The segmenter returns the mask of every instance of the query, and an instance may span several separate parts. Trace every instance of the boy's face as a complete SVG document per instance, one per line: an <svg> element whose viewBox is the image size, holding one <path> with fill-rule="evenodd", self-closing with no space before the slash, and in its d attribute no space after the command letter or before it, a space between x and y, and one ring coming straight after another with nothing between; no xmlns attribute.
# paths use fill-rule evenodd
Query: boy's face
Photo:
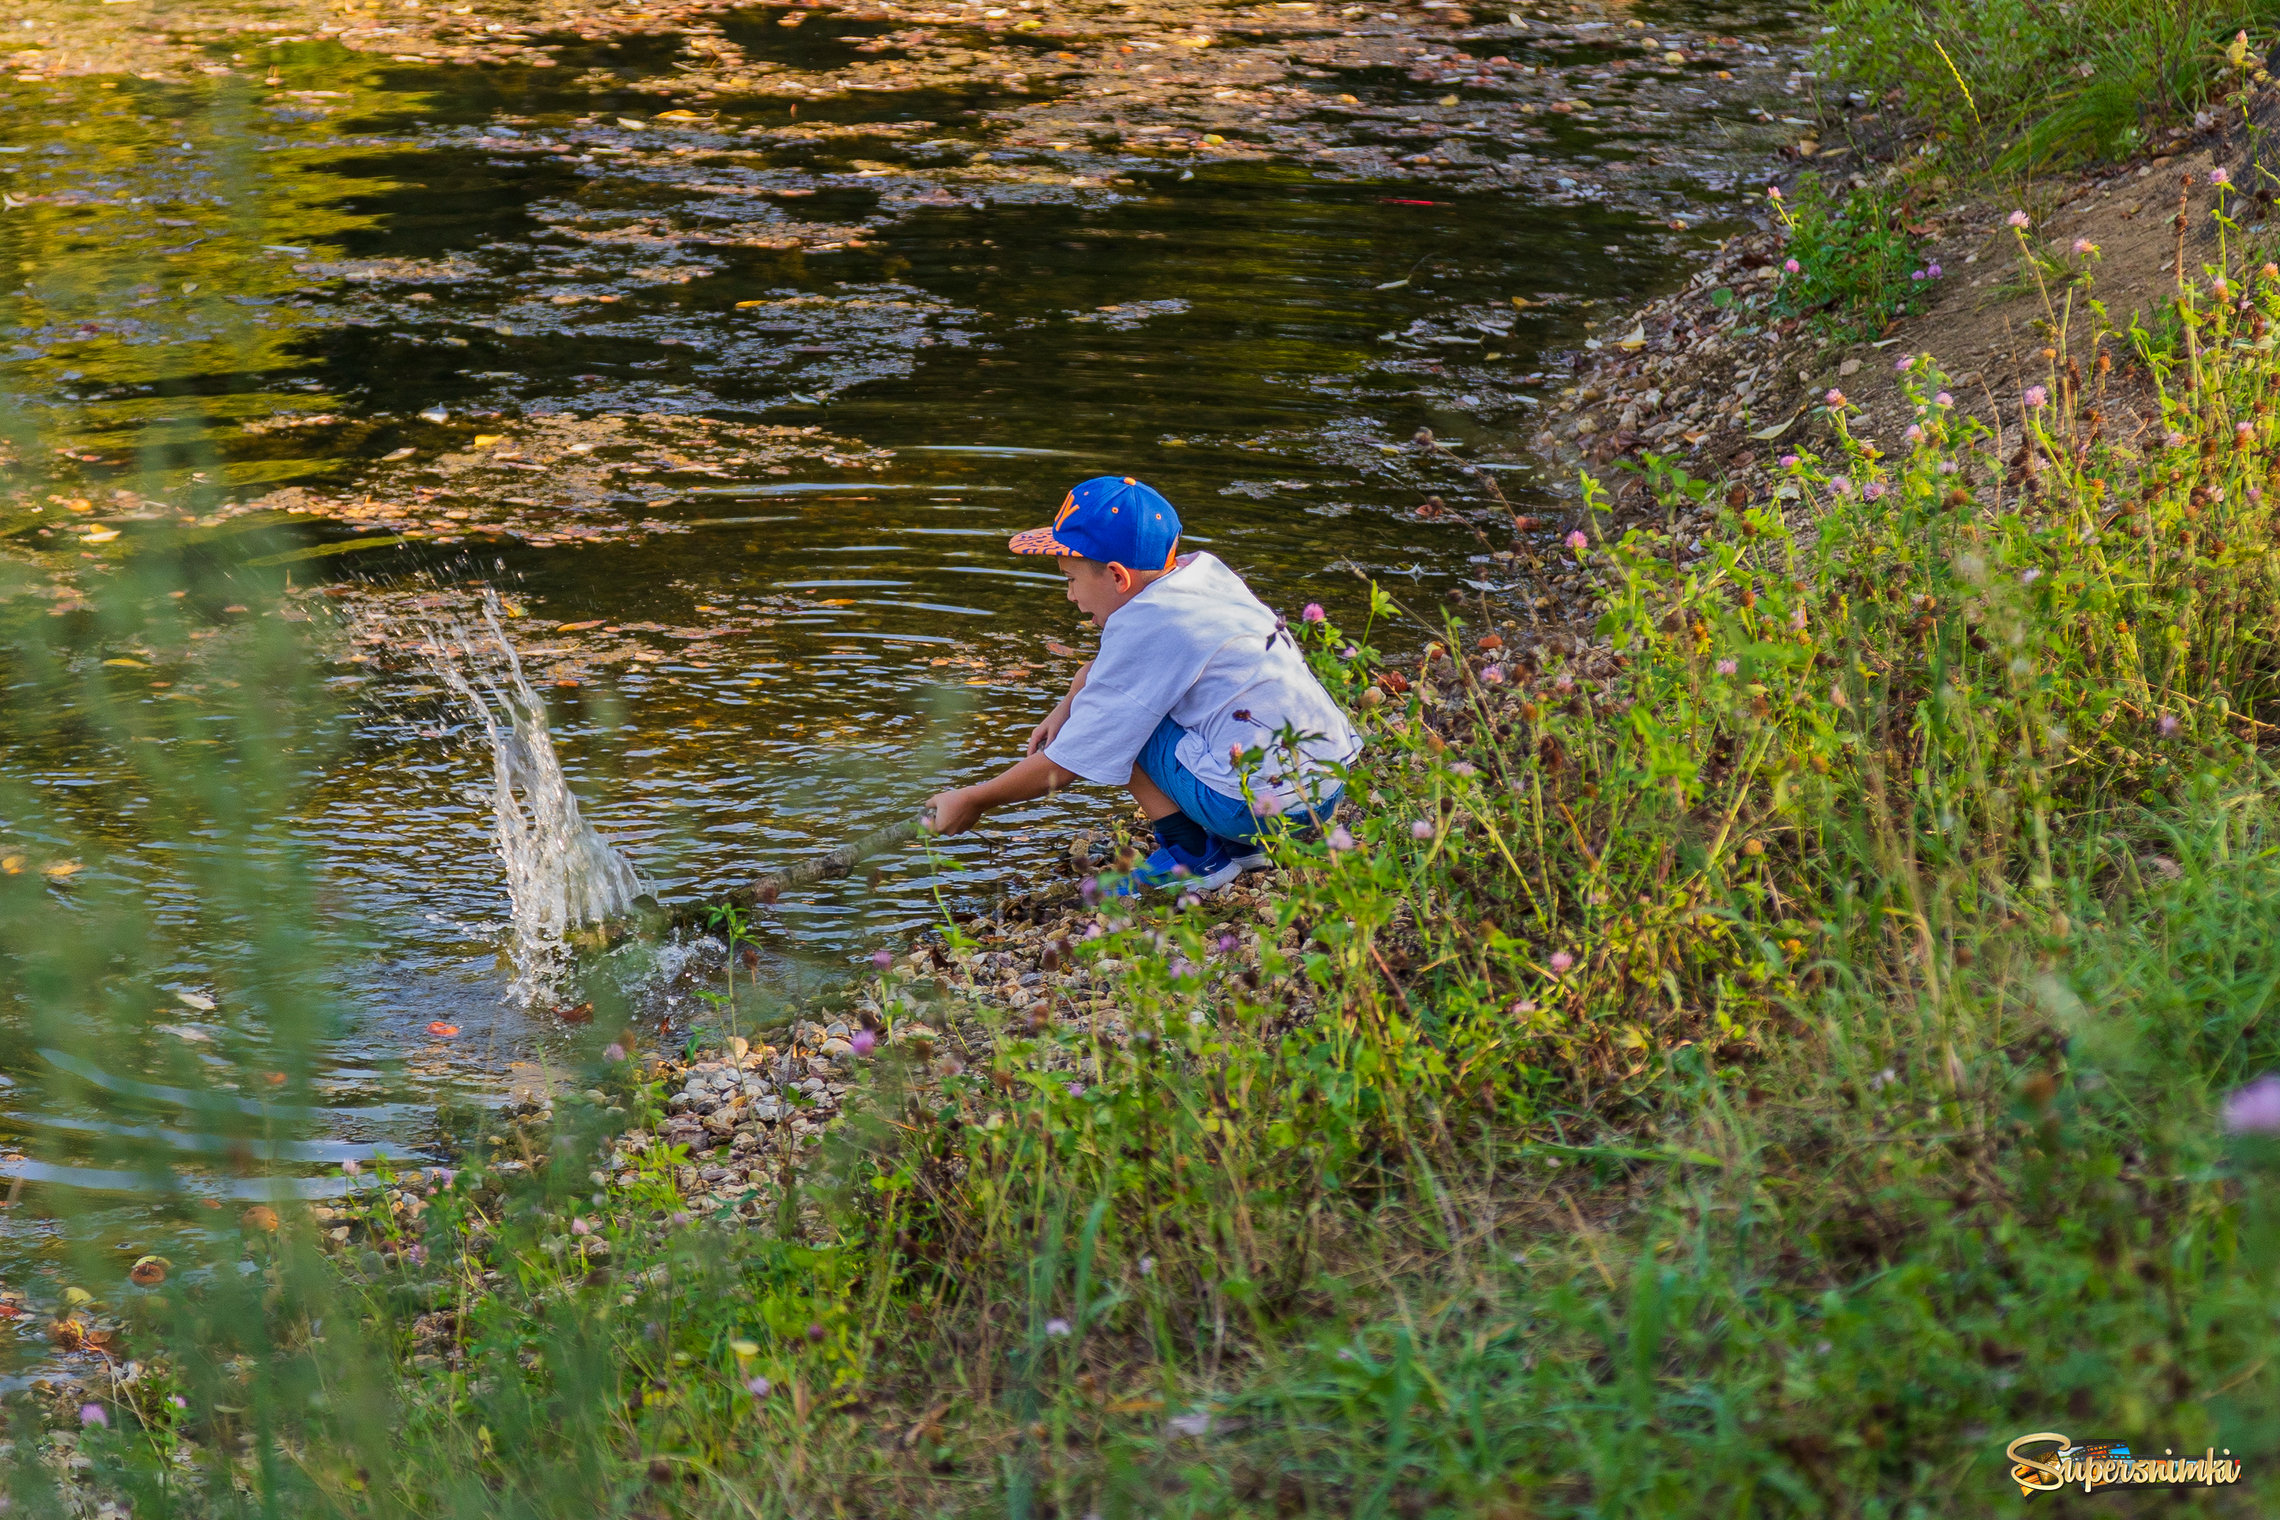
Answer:
<svg viewBox="0 0 2280 1520"><path fill-rule="evenodd" d="M1127 603L1138 588L1130 572L1120 565L1104 564L1074 556L1057 556L1057 563L1067 581L1066 597L1086 614L1096 627L1104 624L1107 617Z"/></svg>

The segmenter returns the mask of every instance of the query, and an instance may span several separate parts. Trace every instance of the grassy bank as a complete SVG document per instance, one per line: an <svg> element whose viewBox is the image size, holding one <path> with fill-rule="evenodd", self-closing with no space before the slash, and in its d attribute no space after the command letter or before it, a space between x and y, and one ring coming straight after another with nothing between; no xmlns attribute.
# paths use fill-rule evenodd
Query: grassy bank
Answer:
<svg viewBox="0 0 2280 1520"><path fill-rule="evenodd" d="M1422 619L1379 590L1365 626L1301 625L1315 663L1371 731L1346 833L1281 847L1282 887L1267 917L1205 901L1118 912L1064 894L940 935L943 969L1011 950L1042 970L1040 1006L1006 1010L905 964L864 991L890 1039L862 1069L869 1094L802 1168L768 1178L759 1221L703 1218L658 1061L618 1045L619 1010L598 1009L588 1065L547 1126L478 1131L455 1173L370 1178L335 1250L306 1216L248 1211L131 1314L136 1371L90 1393L62 1440L25 1422L11 1448L14 1510L43 1515L120 1494L137 1514L549 1515L2008 1514L2007 1442L2037 1430L2242 1461L2234 1486L2107 1495L2115 1513L2264 1513L2280 1490L2276 1138L2228 1095L2280 1063L2275 703L2280 369L2261 342L2280 314L2280 269L2189 276L2168 316L2058 351L2003 433L1961 417L1929 361L1902 358L1915 421L1883 455L1850 441L1842 394L1823 398L1835 445L1783 461L1763 491L1653 467L1654 519L1715 518L1699 546L1598 514L1562 548L1604 592L1596 636ZM0 871L0 920L26 996L65 1008L73 957L110 957L117 1028L148 1022L135 976L161 964L126 902L64 916L28 870ZM210 880L215 919L248 944L244 978L289 1013L333 949L290 930L299 878L284 868ZM250 802L292 782L221 766L150 774L153 796L258 836ZM2154 378L2160 426L2138 438L2104 426L2111 360L2135 356ZM266 732L257 701L235 718L233 762L318 742ZM1053 991L1074 964L1112 989L1082 1011ZM248 683L291 674L279 645L249 654ZM1432 640L1438 651L1395 671L1376 653ZM28 659L24 687L73 679Z"/></svg>

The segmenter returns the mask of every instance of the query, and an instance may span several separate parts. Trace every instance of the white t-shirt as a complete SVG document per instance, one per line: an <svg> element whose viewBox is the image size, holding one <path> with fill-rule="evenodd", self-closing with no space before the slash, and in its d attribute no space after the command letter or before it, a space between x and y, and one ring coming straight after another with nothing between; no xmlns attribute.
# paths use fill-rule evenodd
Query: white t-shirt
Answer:
<svg viewBox="0 0 2280 1520"><path fill-rule="evenodd" d="M1273 797L1287 808L1302 799L1298 781L1320 775L1329 764L1350 762L1362 747L1359 735L1308 667L1291 633L1276 634L1278 619L1233 571L1208 552L1180 556L1173 571L1154 581L1104 622L1098 654L1061 730L1044 752L1055 764L1093 782L1121 786L1128 782L1139 753L1166 715L1187 731L1175 750L1179 761L1213 791L1240 800L1247 778L1253 798ZM1255 771L1240 779L1230 757L1230 746L1267 751ZM1276 738L1287 725L1299 735L1296 755L1286 752ZM1318 800L1326 786L1309 784L1309 800Z"/></svg>

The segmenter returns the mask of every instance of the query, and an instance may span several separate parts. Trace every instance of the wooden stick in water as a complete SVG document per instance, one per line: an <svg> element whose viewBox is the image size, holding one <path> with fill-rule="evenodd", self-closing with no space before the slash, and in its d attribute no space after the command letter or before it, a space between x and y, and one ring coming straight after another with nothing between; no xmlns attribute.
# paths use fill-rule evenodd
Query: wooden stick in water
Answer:
<svg viewBox="0 0 2280 1520"><path fill-rule="evenodd" d="M847 876L862 859L891 850L919 836L925 826L922 817L902 821L860 837L821 856L814 857L779 873L759 876L748 885L729 894L728 902L740 907L774 903L782 893L819 881Z"/></svg>

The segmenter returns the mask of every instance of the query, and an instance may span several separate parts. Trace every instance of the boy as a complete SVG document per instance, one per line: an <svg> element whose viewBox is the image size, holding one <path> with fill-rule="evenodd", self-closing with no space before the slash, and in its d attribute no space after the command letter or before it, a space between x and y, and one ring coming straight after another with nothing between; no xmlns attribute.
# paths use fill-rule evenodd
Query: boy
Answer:
<svg viewBox="0 0 2280 1520"><path fill-rule="evenodd" d="M1085 480L1067 495L1051 526L1017 534L1008 545L1017 554L1057 556L1069 597L1100 629L1100 651L1077 674L1065 696L1028 737L1027 757L989 781L940 793L930 803L934 833L961 834L992 808L1037 798L1081 780L1127 787L1153 825L1158 846L1126 885L1214 890L1269 861L1256 842L1276 814L1307 830L1329 819L1343 792L1329 767L1350 762L1360 750L1360 737L1309 669L1294 639L1235 573L1209 553L1178 554L1179 518L1165 497L1129 476ZM1265 759L1239 773L1240 755L1256 749Z"/></svg>

